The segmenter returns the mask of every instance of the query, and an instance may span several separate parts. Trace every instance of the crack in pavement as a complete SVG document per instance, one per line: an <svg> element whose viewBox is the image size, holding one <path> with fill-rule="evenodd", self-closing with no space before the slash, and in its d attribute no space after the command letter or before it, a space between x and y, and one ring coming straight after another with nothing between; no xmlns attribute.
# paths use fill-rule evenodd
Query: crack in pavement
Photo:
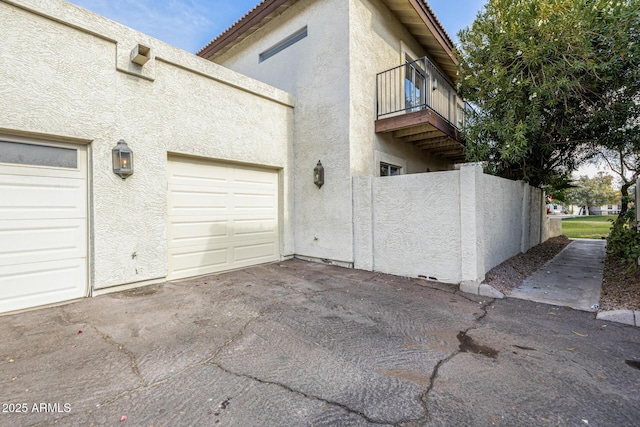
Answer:
<svg viewBox="0 0 640 427"><path fill-rule="evenodd" d="M230 375L251 380L263 384L279 387L289 392L305 397L305 398L321 402L325 404L338 407L350 413L360 417L369 423L379 425L396 425L393 423L382 421L374 420L358 410L353 409L341 403L329 400L316 396L308 394L302 391L298 390L279 382L265 380L251 375L237 372L230 370L215 362L209 362L209 364Z"/></svg>
<svg viewBox="0 0 640 427"><path fill-rule="evenodd" d="M420 394L419 400L424 409L424 417L417 419L409 419L396 422L390 422L371 418L363 413L344 404L329 400L300 391L281 383L261 379L248 374L239 373L229 370L213 360L222 352L243 336L251 324L258 320L269 310L278 304L269 304L260 310L257 315L245 322L235 334L215 349L212 355L186 366L174 374L150 384L146 384L138 368L135 354L92 325L89 325L103 340L129 357L132 370L141 382L140 386L120 392L92 408L56 419L55 423L62 422L66 419L83 414L89 415L116 402L126 396L134 393L152 389L160 386L196 367L208 364L230 375L247 379L267 385L275 386L307 398L340 408L349 413L357 416L369 423L377 425L387 425L400 426L421 425L428 422L431 416L428 406L428 399L433 390L441 368L463 351L457 350L437 362L432 371L427 389ZM478 323L482 321L488 314L488 308L492 306L496 300L492 299L482 303L482 314L474 320L474 324L465 330L464 334L479 327ZM325 290L306 291L310 294L323 293L329 291L335 291L340 289L323 289ZM479 303L456 292L452 293L473 303ZM43 426L52 423L51 420L34 424L35 427ZM426 288L452 294L444 290L427 286ZM64 320L68 320L68 313L64 313ZM422 287L426 287L418 283L410 282Z"/></svg>
<svg viewBox="0 0 640 427"><path fill-rule="evenodd" d="M132 370L139 380L144 387L145 381L141 374L137 365L137 360L135 354L129 350L123 345L118 343L105 333L101 331L93 325L89 324L89 325L104 341L113 346L117 347L119 351L123 353L129 357Z"/></svg>
<svg viewBox="0 0 640 427"><path fill-rule="evenodd" d="M275 304L270 304L258 312L258 315L252 318L241 327L237 333L225 342L214 352L212 356L202 361L203 364L208 363L217 357L223 349L227 348L230 345L235 341L243 336L245 331L248 327L262 316L266 310Z"/></svg>
<svg viewBox="0 0 640 427"><path fill-rule="evenodd" d="M246 328L263 314L259 313L258 315L250 319L242 326L236 334L220 346L214 351L213 355L188 365L179 371L167 377L146 385L136 364L133 365L133 370L136 375L141 381L142 385L131 389L125 390L96 405L96 407L58 418L53 421L55 423L61 422L69 418L84 414L90 415L96 411L112 404L124 397L130 394L155 388L173 379L198 366L203 366L218 355L222 350L244 334ZM103 333L92 325L88 325L93 329L106 341L110 344L118 347L118 350L128 355L135 363L135 355L116 342L109 336ZM52 424L51 419L31 425L34 427L38 427Z"/></svg>
<svg viewBox="0 0 640 427"><path fill-rule="evenodd" d="M415 420L405 420L398 423L395 425L410 426L415 424L420 425L430 422L431 414L428 405L428 398L435 387L435 382L438 377L440 369L449 362L456 356L463 352L460 348L453 352L446 357L438 361L433 369L427 389L421 394L420 399L426 415L423 418ZM496 299L491 299L491 301L482 304L481 310L483 311L483 314L475 319L473 325L461 332L465 335L470 331L479 327L478 323L484 319L488 314L488 308L495 303ZM474 302L476 301L468 300Z"/></svg>

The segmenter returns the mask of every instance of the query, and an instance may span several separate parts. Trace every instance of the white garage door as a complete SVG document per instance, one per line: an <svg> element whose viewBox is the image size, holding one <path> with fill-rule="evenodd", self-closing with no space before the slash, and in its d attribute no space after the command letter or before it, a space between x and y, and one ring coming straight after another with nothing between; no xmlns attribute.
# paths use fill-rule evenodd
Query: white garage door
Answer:
<svg viewBox="0 0 640 427"><path fill-rule="evenodd" d="M170 157L168 164L168 259L170 279L183 278L279 260L278 203L278 173L274 170L249 167L176 157Z"/></svg>
<svg viewBox="0 0 640 427"><path fill-rule="evenodd" d="M49 145L0 140L0 313L83 297L87 295L87 213L86 148L68 145Z"/></svg>

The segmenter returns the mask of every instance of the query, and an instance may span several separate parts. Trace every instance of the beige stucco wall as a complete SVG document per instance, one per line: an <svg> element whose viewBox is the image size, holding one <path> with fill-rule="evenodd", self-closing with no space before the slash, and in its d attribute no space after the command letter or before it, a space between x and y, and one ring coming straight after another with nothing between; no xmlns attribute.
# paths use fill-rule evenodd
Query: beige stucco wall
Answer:
<svg viewBox="0 0 640 427"><path fill-rule="evenodd" d="M433 156L411 144L394 139L390 134L375 134L376 104L376 74L398 66L405 62L405 51L418 58L425 56L425 52L393 14L380 0L349 0L349 66L350 86L349 90L350 114L350 154L352 175L379 175L379 170L376 152L390 155L404 161L403 173L417 173L452 169L451 163L445 159Z"/></svg>
<svg viewBox="0 0 640 427"><path fill-rule="evenodd" d="M168 152L263 166L280 170L281 256L294 254L292 211L293 199L292 175L293 163L293 97L287 93L229 70L60 0L0 1L0 134L37 135L44 139L86 143L89 147L91 281L95 289L165 277L167 273L167 183L166 170ZM122 137L134 151L135 174L124 182L111 172L111 150ZM129 52L139 42L152 48L152 59L142 68L129 62Z"/></svg>
<svg viewBox="0 0 640 427"><path fill-rule="evenodd" d="M547 233L546 237L551 238L556 237L562 235L562 219L558 218L546 217L547 225Z"/></svg>
<svg viewBox="0 0 640 427"><path fill-rule="evenodd" d="M485 267L487 271L521 251L523 227L523 202L525 184L520 181L513 181L489 175L483 175L483 200L487 202L483 204L484 218L484 231L486 244L485 257Z"/></svg>
<svg viewBox="0 0 640 427"><path fill-rule="evenodd" d="M302 256L352 263L353 259L351 201L351 180L349 158L349 117L348 0L328 0L324 1L300 0L260 29L216 60L220 64L291 93L296 97L294 127L295 209L295 253ZM305 26L309 36L262 62L258 63L258 55ZM325 185L319 189L313 184L313 170L319 159L325 169Z"/></svg>
<svg viewBox="0 0 640 427"><path fill-rule="evenodd" d="M430 278L449 283L458 283L467 281L480 282L491 268L547 239L550 234L546 220L541 224L542 191L518 181L512 181L483 174L481 165L467 164L454 171L405 175L389 177L354 177L354 251L356 268L405 276Z"/></svg>
<svg viewBox="0 0 640 427"><path fill-rule="evenodd" d="M403 174L449 169L451 165L443 159L434 158L411 144L396 141L389 135L376 135L374 130L376 74L401 64L403 42L418 56L424 54L417 43L380 0L300 0L252 34L215 59L217 63L294 94L296 98L294 125L295 181L295 251L298 255L350 263L354 261L353 246L354 242L351 177L361 175L378 176L380 160L403 167ZM308 30L308 36L263 62L258 63L258 55L305 26ZM312 183L312 170L319 159L325 167L325 185L319 190Z"/></svg>
<svg viewBox="0 0 640 427"><path fill-rule="evenodd" d="M369 177L363 176L354 178L354 199L354 220L356 232L356 268L405 276L430 278L449 283L461 282L461 214L460 171L449 171L386 177Z"/></svg>

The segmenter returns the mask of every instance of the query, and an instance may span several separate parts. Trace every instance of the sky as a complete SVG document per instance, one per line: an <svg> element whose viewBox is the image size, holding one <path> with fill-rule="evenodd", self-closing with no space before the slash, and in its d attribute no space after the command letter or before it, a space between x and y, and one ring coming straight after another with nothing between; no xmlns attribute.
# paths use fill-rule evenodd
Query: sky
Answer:
<svg viewBox="0 0 640 427"><path fill-rule="evenodd" d="M108 18L112 20L190 52L195 53L219 34L230 26L261 1L259 0L69 0L70 2ZM451 37L457 42L456 33L472 23L477 13L485 3L485 0L429 0L428 2Z"/></svg>

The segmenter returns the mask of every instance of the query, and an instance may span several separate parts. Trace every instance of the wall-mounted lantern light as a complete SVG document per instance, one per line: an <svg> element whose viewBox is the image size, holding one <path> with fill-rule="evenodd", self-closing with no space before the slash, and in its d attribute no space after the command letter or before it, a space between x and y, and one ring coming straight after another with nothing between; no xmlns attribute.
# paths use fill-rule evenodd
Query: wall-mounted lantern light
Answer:
<svg viewBox="0 0 640 427"><path fill-rule="evenodd" d="M113 172L124 180L129 176L133 174L133 152L122 138L113 149L112 152Z"/></svg>
<svg viewBox="0 0 640 427"><path fill-rule="evenodd" d="M318 186L318 188L321 188L324 183L324 168L320 161L318 161L318 162L314 169L314 184Z"/></svg>

